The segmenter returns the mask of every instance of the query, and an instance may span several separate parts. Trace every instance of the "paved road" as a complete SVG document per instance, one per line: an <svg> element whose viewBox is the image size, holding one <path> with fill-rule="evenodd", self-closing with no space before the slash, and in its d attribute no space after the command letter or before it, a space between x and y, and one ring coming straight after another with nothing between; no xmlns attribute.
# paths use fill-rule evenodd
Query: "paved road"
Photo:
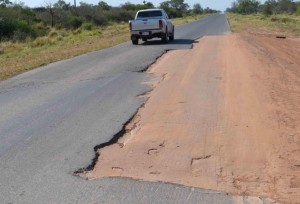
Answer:
<svg viewBox="0 0 300 204"><path fill-rule="evenodd" d="M223 193L191 188L170 184L135 181L128 179L116 179L110 178L93 181L87 181L72 175L75 170L90 165L95 153L93 147L99 144L107 142L118 132L122 129L124 123L131 118L144 101L138 97L151 89L143 83L152 77L141 71L150 65L167 50L174 49L190 49L194 40L205 35L220 35L230 32L225 15L218 15L177 27L175 41L166 45L162 45L155 40L135 47L129 42L107 49L87 54L71 59L51 64L18 76L0 83L0 197L1 203L141 203L232 203L232 198Z"/></svg>

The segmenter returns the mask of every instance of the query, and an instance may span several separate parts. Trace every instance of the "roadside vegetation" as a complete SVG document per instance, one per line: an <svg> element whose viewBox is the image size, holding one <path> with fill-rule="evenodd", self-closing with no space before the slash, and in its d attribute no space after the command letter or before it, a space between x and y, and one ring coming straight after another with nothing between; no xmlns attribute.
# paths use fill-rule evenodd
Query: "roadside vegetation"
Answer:
<svg viewBox="0 0 300 204"><path fill-rule="evenodd" d="M285 35L300 36L300 1L295 2L292 0L268 0L263 4L256 0L238 0L232 3L232 7L227 9L227 15L231 28L235 32L241 32L245 31L266 34L272 34Z"/></svg>
<svg viewBox="0 0 300 204"><path fill-rule="evenodd" d="M117 7L112 7L102 0L96 5L82 3L71 5L62 0L56 2L48 1L43 7L35 8L30 8L21 3L13 3L8 0L0 0L0 80L5 79L36 67L75 56L92 51L98 50L116 45L129 40L128 24L128 20L133 19L137 10L150 8L154 8L153 3L144 1L144 4L134 4L127 2ZM164 8L173 19L175 25L179 25L200 19L219 11L208 8L203 9L200 4L195 4L192 8L182 0L163 1L158 8Z"/></svg>

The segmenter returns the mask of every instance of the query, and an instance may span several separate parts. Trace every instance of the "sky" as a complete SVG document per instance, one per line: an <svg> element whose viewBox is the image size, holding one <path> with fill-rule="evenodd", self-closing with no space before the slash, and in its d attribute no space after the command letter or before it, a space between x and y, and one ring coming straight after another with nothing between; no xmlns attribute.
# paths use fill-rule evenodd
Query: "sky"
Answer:
<svg viewBox="0 0 300 204"><path fill-rule="evenodd" d="M216 10L225 11L227 7L231 7L231 3L235 0L185 0L185 3L188 3L191 7L196 3L200 3L200 5L204 8L209 7ZM17 2L23 2L26 6L33 7L37 7L44 6L45 2L49 2L50 1L49 0L19 0ZM119 0L103 0L106 2L110 5L113 6L118 6L121 4L123 4L128 1L135 4L141 3L144 1L142 0L127 0L123 1ZM78 5L80 3L78 2L83 2L91 4L97 5L100 0L76 0ZM152 2L155 6L159 6L159 4L166 0L149 0L149 2ZM65 2L73 4L74 0L65 0ZM50 0L51 2L55 2L58 0ZM12 0L11 1L11 2L15 2L16 1Z"/></svg>

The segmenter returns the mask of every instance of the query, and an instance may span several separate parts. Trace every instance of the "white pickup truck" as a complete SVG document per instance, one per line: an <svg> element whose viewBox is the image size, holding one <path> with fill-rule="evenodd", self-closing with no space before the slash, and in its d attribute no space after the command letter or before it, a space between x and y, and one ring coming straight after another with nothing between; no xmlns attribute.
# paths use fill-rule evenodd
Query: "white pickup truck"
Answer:
<svg viewBox="0 0 300 204"><path fill-rule="evenodd" d="M135 20L130 20L129 23L132 44L137 45L140 38L141 39L145 42L149 39L156 38L161 38L162 42L167 43L169 39L170 40L174 40L174 33L175 35L174 25L166 13L163 9L149 9L145 10L142 10L138 11L136 15Z"/></svg>

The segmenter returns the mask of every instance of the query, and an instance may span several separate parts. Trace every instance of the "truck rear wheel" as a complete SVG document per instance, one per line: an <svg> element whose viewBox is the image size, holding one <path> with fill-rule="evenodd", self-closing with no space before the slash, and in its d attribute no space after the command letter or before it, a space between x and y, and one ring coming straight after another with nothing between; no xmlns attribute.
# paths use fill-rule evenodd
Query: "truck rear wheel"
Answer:
<svg viewBox="0 0 300 204"><path fill-rule="evenodd" d="M169 35L168 37L168 32L167 32L163 35L163 36L161 40L162 40L163 43L167 43L168 41ZM167 29L166 27L166 32L167 30Z"/></svg>
<svg viewBox="0 0 300 204"><path fill-rule="evenodd" d="M171 35L169 36L169 40L172 41L174 40L175 32L175 30L173 26L173 31Z"/></svg>
<svg viewBox="0 0 300 204"><path fill-rule="evenodd" d="M169 40L172 41L174 40L174 32L170 37L169 35Z"/></svg>
<svg viewBox="0 0 300 204"><path fill-rule="evenodd" d="M137 45L138 43L138 39L132 39L132 43L133 45Z"/></svg>

